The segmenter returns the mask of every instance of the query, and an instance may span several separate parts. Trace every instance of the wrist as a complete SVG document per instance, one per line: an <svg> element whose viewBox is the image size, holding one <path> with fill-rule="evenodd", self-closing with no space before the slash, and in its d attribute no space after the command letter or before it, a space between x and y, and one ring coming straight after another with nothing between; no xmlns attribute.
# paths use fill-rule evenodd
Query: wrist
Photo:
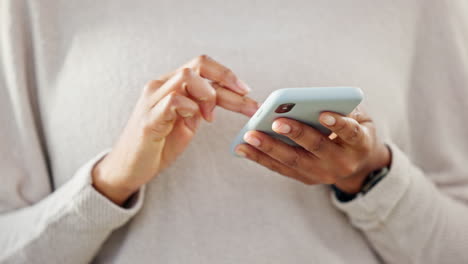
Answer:
<svg viewBox="0 0 468 264"><path fill-rule="evenodd" d="M138 190L138 188L132 188L127 184L123 181L119 181L114 178L116 177L111 177L112 175L106 165L107 165L108 160L105 158L93 166L91 174L93 187L100 193L116 204L123 205L127 201L130 196Z"/></svg>
<svg viewBox="0 0 468 264"><path fill-rule="evenodd" d="M385 167L390 167L391 161L391 153L389 149L386 145L382 143L379 147L377 153L371 156L374 157L363 169L351 176L337 181L334 186L344 192L350 194L356 194L360 192L362 188L363 184L366 180L369 174L375 171Z"/></svg>
<svg viewBox="0 0 468 264"><path fill-rule="evenodd" d="M338 180L334 183L334 186L344 192L350 194L355 194L359 193L364 182L367 177L367 173L362 172L347 178L342 179Z"/></svg>

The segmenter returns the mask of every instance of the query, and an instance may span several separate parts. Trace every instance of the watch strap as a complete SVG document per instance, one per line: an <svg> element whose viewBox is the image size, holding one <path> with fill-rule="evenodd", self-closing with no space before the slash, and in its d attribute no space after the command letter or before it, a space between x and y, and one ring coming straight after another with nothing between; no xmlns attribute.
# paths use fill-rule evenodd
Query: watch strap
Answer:
<svg viewBox="0 0 468 264"><path fill-rule="evenodd" d="M384 168L379 169L372 172L368 174L362 185L361 189L358 193L352 194L344 192L334 185L331 185L332 190L333 190L338 201L343 202L348 202L354 199L359 195L364 195L367 193L379 182L389 173L389 169L388 167L384 167Z"/></svg>

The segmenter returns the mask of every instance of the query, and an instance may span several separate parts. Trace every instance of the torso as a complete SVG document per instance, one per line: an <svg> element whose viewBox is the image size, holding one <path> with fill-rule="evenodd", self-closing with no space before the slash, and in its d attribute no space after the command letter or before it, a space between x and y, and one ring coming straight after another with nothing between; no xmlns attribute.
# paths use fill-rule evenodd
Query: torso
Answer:
<svg viewBox="0 0 468 264"><path fill-rule="evenodd" d="M205 53L230 67L253 88L252 96L261 101L273 90L286 87L347 85L361 87L365 93L367 110L377 122L381 135L403 145L408 142L407 97L411 82L413 51L416 39L421 1L382 1L360 0L347 2L325 0L303 1L185 1L81 1L77 3L55 0L45 4L35 0L32 6L40 11L33 21L36 27L35 47L54 59L38 58L39 100L48 152L56 188L66 182L81 165L97 153L112 146L123 127L145 83L177 67L197 55ZM189 148L172 166L148 185L143 209L128 225L114 233L99 253L98 260L116 263L127 263L139 255L163 263L374 263L378 261L367 241L330 202L328 189L324 186L309 187L285 178L252 163L231 157L228 150L229 143L246 121L245 117L222 110L217 110L217 120L213 124L203 125ZM55 16L44 21L40 15Z"/></svg>

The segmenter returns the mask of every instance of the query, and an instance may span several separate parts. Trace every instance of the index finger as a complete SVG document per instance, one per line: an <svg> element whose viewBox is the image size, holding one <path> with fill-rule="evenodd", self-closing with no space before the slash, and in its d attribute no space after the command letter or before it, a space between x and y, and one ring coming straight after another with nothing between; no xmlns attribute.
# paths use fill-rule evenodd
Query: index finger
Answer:
<svg viewBox="0 0 468 264"><path fill-rule="evenodd" d="M356 119L349 117L343 116L339 114L331 112L323 112L320 116L320 123L328 128L340 138L342 142L348 145L355 146L362 146L368 135L366 126L362 126Z"/></svg>
<svg viewBox="0 0 468 264"><path fill-rule="evenodd" d="M259 104L254 100L246 96L240 95L219 85L213 82L212 85L216 91L216 103L220 106L225 109L243 114L249 117L253 116L253 114L259 109Z"/></svg>
<svg viewBox="0 0 468 264"><path fill-rule="evenodd" d="M236 76L232 70L218 62L213 59L207 55L201 55L182 66L182 68L191 68L196 72L202 77L210 80L230 89L231 90L239 94L244 95L248 93L251 89L241 80ZM173 76L173 72L162 77L168 79Z"/></svg>

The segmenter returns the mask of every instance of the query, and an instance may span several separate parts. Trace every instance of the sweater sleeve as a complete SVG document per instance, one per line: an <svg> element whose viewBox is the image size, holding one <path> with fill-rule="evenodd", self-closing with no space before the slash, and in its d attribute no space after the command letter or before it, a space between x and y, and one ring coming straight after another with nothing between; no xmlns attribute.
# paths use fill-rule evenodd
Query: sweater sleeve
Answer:
<svg viewBox="0 0 468 264"><path fill-rule="evenodd" d="M41 201L32 206L13 211L0 215L0 263L89 263L100 247L113 230L121 226L137 213L142 204L144 190L142 189L132 197L126 208L117 206L93 188L90 173L95 163L106 154L102 153L79 169L71 180Z"/></svg>
<svg viewBox="0 0 468 264"><path fill-rule="evenodd" d="M392 167L388 175L364 196L360 196L349 202L341 203L332 195L333 203L348 216L353 226L361 230L366 236L374 248L386 263L468 263L468 255L466 251L468 243L468 207L466 201L456 200L437 188L435 184L425 176L423 172L410 161L405 154L394 145L390 144L393 156ZM467 192L468 186L459 186Z"/></svg>
<svg viewBox="0 0 468 264"><path fill-rule="evenodd" d="M40 125L35 89L36 85L35 78L33 38L28 3L32 1L16 0L0 1L0 122L2 126L0 132L0 263L89 263L112 231L126 223L142 206L143 188L133 196L125 208L116 205L94 189L92 185L91 171L95 163L101 159L107 152L102 153L77 170L76 175L70 175L69 181L52 192L51 173L46 169L45 144L40 143Z"/></svg>

